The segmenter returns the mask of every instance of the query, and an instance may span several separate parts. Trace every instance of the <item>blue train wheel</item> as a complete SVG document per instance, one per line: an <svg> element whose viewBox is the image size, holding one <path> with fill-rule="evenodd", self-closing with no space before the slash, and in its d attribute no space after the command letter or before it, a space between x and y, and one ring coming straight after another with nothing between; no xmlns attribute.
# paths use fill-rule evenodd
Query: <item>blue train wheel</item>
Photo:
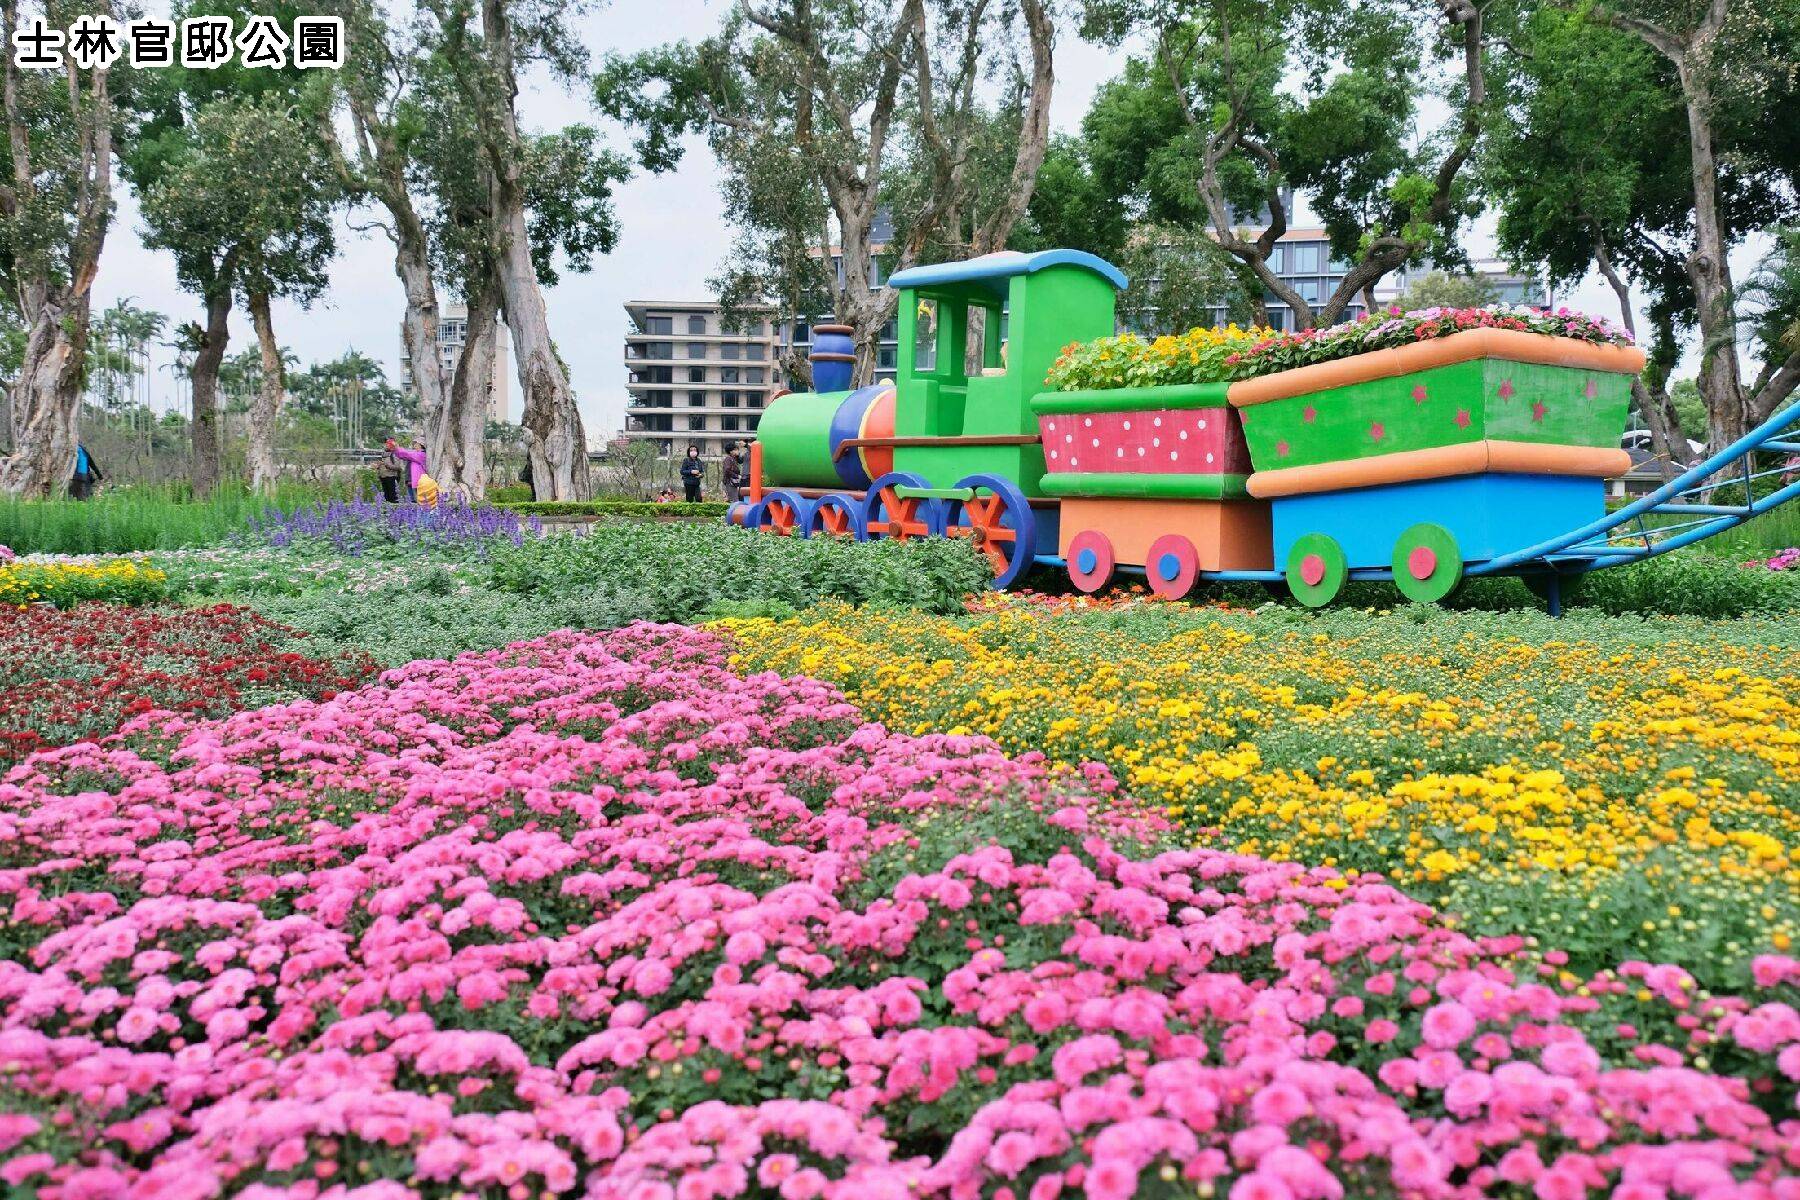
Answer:
<svg viewBox="0 0 1800 1200"><path fill-rule="evenodd" d="M901 487L929 487L927 481L916 473L892 472L875 480L865 494L862 511L866 539L887 538L905 540L934 536L943 533L944 507L935 500L917 497L901 497L896 490Z"/></svg>
<svg viewBox="0 0 1800 1200"><path fill-rule="evenodd" d="M867 536L860 504L849 496L832 493L821 497L815 502L807 519L801 528L802 536L811 537L817 534L832 536L847 536L859 541L866 540Z"/></svg>
<svg viewBox="0 0 1800 1200"><path fill-rule="evenodd" d="M1109 538L1102 531L1087 529L1076 533L1071 540L1066 565L1071 582L1080 591L1091 595L1100 591L1110 583L1116 564L1115 550Z"/></svg>
<svg viewBox="0 0 1800 1200"><path fill-rule="evenodd" d="M994 572L993 588L1006 590L1028 571L1036 555L1036 521L1026 497L1011 481L995 475L977 474L966 477L955 486L974 490L975 494L967 501L953 502L944 532L948 536L969 540L988 560Z"/></svg>
<svg viewBox="0 0 1800 1200"><path fill-rule="evenodd" d="M1185 597L1197 581L1199 569L1198 553L1192 541L1181 534L1165 534L1154 540L1147 552L1145 568L1148 582L1153 593L1161 598L1175 600Z"/></svg>
<svg viewBox="0 0 1800 1200"><path fill-rule="evenodd" d="M804 535L804 529L812 510L812 502L792 491L778 490L769 493L746 514L746 525L782 536Z"/></svg>
<svg viewBox="0 0 1800 1200"><path fill-rule="evenodd" d="M1303 606L1315 608L1329 604L1341 591L1348 578L1348 569L1345 553L1337 541L1324 533L1310 532L1297 538L1290 550L1285 567L1286 588Z"/></svg>
<svg viewBox="0 0 1800 1200"><path fill-rule="evenodd" d="M748 519L748 514L754 506L750 501L738 500L729 506L724 518L724 523L729 526L753 527Z"/></svg>
<svg viewBox="0 0 1800 1200"><path fill-rule="evenodd" d="M1396 585L1407 598L1420 603L1436 603L1449 596L1461 581L1463 572L1462 555L1454 535L1443 526L1433 523L1418 523L1406 529L1396 541L1392 558L1392 568Z"/></svg>

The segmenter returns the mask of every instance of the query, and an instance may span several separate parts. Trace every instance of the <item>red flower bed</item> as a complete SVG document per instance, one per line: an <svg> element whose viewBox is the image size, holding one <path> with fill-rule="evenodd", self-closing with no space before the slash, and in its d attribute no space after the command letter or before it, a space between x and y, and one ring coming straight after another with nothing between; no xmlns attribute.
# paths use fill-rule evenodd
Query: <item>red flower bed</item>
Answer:
<svg viewBox="0 0 1800 1200"><path fill-rule="evenodd" d="M294 639L305 635L228 604L202 609L160 609L88 604L69 610L40 608L0 611L0 766L9 765L36 750L102 737L133 716L156 709L213 717L298 697L326 698L375 676L379 665L365 655L313 658L289 649Z"/></svg>

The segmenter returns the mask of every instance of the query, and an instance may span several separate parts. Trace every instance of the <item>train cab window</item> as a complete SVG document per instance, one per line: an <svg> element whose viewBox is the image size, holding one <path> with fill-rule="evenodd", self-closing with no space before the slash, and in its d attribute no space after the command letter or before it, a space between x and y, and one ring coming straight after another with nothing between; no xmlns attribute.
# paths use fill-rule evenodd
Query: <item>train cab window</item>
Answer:
<svg viewBox="0 0 1800 1200"><path fill-rule="evenodd" d="M966 312L966 353L965 358L968 375L985 377L1002 376L1007 372L1002 337L1002 322L999 310L981 305L969 305Z"/></svg>
<svg viewBox="0 0 1800 1200"><path fill-rule="evenodd" d="M939 303L936 299L925 298L919 300L915 324L914 371L920 373L934 373L937 368L937 347L939 328Z"/></svg>

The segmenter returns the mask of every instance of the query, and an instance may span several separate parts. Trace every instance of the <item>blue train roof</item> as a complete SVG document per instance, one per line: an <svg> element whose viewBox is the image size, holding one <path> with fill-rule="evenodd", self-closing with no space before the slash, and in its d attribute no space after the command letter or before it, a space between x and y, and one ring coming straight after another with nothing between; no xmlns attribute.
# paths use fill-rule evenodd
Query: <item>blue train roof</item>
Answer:
<svg viewBox="0 0 1800 1200"><path fill-rule="evenodd" d="M1053 266L1066 265L1083 268L1103 277L1118 289L1125 289L1128 279L1116 266L1088 252L1067 249L1053 249L1028 254L1016 251L1002 251L962 261L909 268L890 276L889 286L902 289L966 282L986 283L994 292L1005 293L1005 281L1022 274L1031 274Z"/></svg>

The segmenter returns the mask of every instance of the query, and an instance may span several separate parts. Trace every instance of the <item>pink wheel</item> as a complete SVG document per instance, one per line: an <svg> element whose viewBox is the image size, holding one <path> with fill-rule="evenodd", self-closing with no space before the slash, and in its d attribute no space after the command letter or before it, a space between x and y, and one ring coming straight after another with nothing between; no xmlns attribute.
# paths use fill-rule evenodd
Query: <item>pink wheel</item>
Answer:
<svg viewBox="0 0 1800 1200"><path fill-rule="evenodd" d="M1191 590L1198 576L1198 554L1191 540L1179 534L1168 534L1157 538L1149 549L1145 566L1151 590L1158 596L1168 599L1181 599Z"/></svg>
<svg viewBox="0 0 1800 1200"><path fill-rule="evenodd" d="M1110 539L1098 530L1086 529L1075 534L1071 541L1066 565L1071 582L1082 592L1092 594L1103 590L1109 583L1115 567L1115 551Z"/></svg>

